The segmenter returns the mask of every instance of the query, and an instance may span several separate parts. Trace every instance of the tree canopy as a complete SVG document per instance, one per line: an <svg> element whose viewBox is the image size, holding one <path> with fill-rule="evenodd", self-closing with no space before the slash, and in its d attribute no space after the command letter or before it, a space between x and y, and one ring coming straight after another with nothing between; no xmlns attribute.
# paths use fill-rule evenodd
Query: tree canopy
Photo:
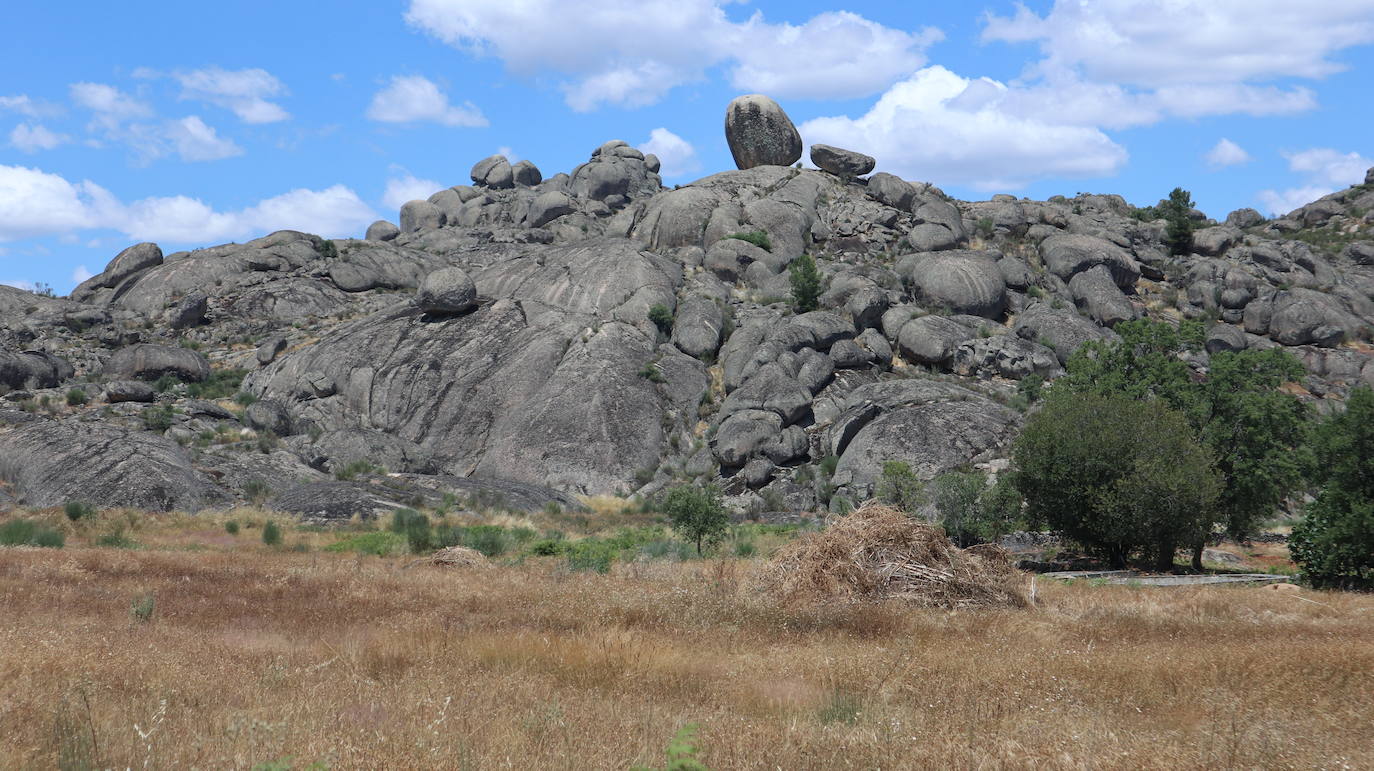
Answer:
<svg viewBox="0 0 1374 771"><path fill-rule="evenodd" d="M1295 527L1289 544L1292 554L1308 579L1316 586L1374 589L1374 391L1362 386L1351 393L1345 412L1334 415L1321 423L1315 431L1313 444L1317 461L1314 476L1322 486L1314 502L1308 506L1306 518Z"/></svg>

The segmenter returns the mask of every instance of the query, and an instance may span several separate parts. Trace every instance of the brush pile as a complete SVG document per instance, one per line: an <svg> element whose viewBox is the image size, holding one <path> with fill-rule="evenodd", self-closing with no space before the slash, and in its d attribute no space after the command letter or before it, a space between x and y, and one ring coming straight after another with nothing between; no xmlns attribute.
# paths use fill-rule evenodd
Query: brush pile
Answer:
<svg viewBox="0 0 1374 771"><path fill-rule="evenodd" d="M991 544L960 550L936 527L910 517L896 509L872 501L821 531L804 537L781 550L770 564L763 578L770 591L788 603L830 599L863 600L898 600L925 607L954 608L985 607L1029 607L1025 575L1015 568L1005 550Z"/></svg>
<svg viewBox="0 0 1374 771"><path fill-rule="evenodd" d="M490 565L489 560L481 553L473 549L460 546L453 546L436 551L430 558L431 563L436 566L465 568L476 567L486 567Z"/></svg>

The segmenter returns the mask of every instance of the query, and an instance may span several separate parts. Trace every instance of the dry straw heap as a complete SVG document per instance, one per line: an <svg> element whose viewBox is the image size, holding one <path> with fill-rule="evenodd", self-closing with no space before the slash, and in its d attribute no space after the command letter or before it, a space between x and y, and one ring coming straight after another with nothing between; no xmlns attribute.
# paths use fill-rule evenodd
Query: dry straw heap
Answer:
<svg viewBox="0 0 1374 771"><path fill-rule="evenodd" d="M448 567L486 567L490 565L489 560L481 553L473 549L460 546L453 546L438 550L431 556L430 560L433 565Z"/></svg>
<svg viewBox="0 0 1374 771"><path fill-rule="evenodd" d="M941 529L913 518L896 509L871 502L819 532L807 536L782 549L772 561L764 578L770 590L785 600L793 602L835 598L854 600L898 600L928 607L955 608L980 607L1029 607L1025 574L1015 568L1005 550L991 544L960 550L946 537Z"/></svg>

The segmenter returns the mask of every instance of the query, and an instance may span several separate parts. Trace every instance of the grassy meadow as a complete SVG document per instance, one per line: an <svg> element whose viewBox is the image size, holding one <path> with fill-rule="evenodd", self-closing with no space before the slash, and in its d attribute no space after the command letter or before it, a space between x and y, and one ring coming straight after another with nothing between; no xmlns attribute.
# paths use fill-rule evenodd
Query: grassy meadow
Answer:
<svg viewBox="0 0 1374 771"><path fill-rule="evenodd" d="M565 513L487 519L511 540L488 568L445 569L407 555L388 531L301 529L281 519L282 544L268 547L260 537L267 515L251 511L203 517L103 513L72 523L58 509L38 516L67 535L65 548L0 548L0 768L628 769L665 767L665 749L684 726L697 726L695 757L715 769L1089 768L1374 768L1374 596L1237 586L1163 589L1038 581L1033 610L941 611L875 604L780 607L756 585L768 555L790 536L784 529L741 529L707 560L673 546L648 516L601 507L573 523ZM576 563L572 546L535 547L559 529L570 544L591 533L627 544L608 565Z"/></svg>

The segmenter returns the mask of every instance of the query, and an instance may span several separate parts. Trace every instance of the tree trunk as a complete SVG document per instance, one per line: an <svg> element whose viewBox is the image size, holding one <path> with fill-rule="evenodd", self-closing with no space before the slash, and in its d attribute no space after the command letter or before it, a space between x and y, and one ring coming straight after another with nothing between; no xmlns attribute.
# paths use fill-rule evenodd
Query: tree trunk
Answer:
<svg viewBox="0 0 1374 771"><path fill-rule="evenodd" d="M1205 544L1205 539L1200 539L1193 545L1192 554L1192 569L1200 573L1203 569L1202 561Z"/></svg>
<svg viewBox="0 0 1374 771"><path fill-rule="evenodd" d="M1114 569L1124 569L1126 566L1126 554L1124 549L1118 545L1114 544L1108 547L1108 555L1111 567Z"/></svg>
<svg viewBox="0 0 1374 771"><path fill-rule="evenodd" d="M1171 572L1175 571L1174 560L1177 548L1175 540L1171 538L1166 539L1161 539L1158 545L1158 552L1156 565L1156 569L1161 572Z"/></svg>

